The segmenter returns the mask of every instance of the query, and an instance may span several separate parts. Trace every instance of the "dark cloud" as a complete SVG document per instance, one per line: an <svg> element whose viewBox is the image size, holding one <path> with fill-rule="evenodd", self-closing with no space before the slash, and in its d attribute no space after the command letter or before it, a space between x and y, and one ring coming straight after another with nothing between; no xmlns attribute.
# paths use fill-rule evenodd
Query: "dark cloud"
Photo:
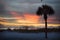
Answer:
<svg viewBox="0 0 60 40"><path fill-rule="evenodd" d="M4 17L9 16L8 12L5 10L5 6L1 0L0 2L0 17Z"/></svg>
<svg viewBox="0 0 60 40"><path fill-rule="evenodd" d="M4 13L5 11L4 5L1 3L0 4L0 14Z"/></svg>

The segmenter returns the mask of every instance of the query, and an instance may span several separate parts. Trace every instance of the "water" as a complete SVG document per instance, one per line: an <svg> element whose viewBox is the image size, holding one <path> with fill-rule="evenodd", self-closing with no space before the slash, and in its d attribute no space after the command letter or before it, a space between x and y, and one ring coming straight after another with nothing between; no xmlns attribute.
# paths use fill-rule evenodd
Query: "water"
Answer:
<svg viewBox="0 0 60 40"><path fill-rule="evenodd" d="M36 33L23 33L17 32L7 31L3 31L5 32L0 32L0 34L1 38L0 36L1 40L45 40L45 33L44 32ZM48 32L48 40L60 40L60 33L56 32Z"/></svg>

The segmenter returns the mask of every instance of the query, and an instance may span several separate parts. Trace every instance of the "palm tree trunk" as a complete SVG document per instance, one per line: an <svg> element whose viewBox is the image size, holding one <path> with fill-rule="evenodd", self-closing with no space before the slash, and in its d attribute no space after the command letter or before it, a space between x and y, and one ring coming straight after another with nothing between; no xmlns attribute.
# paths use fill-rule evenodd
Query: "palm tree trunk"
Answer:
<svg viewBox="0 0 60 40"><path fill-rule="evenodd" d="M45 23L45 37L47 40L47 15L45 13L44 17Z"/></svg>
<svg viewBox="0 0 60 40"><path fill-rule="evenodd" d="M45 20L45 36L47 39L47 20Z"/></svg>

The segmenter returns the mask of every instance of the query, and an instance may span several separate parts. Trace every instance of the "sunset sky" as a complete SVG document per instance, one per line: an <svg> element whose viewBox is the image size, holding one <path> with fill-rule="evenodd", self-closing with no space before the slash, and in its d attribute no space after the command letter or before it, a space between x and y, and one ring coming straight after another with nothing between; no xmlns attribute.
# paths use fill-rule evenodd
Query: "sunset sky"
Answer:
<svg viewBox="0 0 60 40"><path fill-rule="evenodd" d="M8 25L9 26L16 26L14 25L18 26L22 26L20 25L27 26L36 26L34 27L40 26L44 26L44 21L43 16L38 16L37 17L36 12L39 6L41 6L45 4L50 5L52 8L53 6L53 8L55 12L55 14L51 16L48 16L48 26L54 26L52 27L59 26L60 26L60 0L43 0L41 3L41 0L0 0L0 24L2 24L6 26Z"/></svg>

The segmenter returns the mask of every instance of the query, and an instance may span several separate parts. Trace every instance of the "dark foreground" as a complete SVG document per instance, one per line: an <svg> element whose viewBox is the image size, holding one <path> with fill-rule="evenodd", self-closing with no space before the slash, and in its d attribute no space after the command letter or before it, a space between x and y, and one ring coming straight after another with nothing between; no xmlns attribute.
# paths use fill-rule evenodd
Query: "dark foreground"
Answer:
<svg viewBox="0 0 60 40"><path fill-rule="evenodd" d="M0 32L0 40L45 40L45 33L44 32L34 33L24 33L11 31L2 31L4 32ZM46 40L60 40L60 33L58 32L48 32L48 39Z"/></svg>

